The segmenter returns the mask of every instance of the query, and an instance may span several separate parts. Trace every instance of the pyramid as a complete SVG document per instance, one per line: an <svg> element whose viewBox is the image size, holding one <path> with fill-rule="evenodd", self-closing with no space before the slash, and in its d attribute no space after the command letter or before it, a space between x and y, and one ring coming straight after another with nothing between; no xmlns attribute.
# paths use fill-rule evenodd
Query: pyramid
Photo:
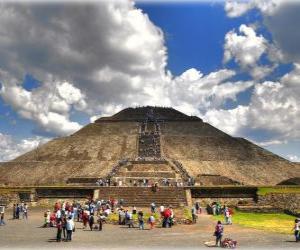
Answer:
<svg viewBox="0 0 300 250"><path fill-rule="evenodd" d="M208 186L213 185L276 185L280 183L286 183L290 179L299 178L300 165L292 163L258 146L243 138L233 137L227 134L196 117L186 115L172 108L155 107L147 106L148 107L127 108L110 117L102 117L93 123L89 124L70 136L54 139L43 145L9 162L0 163L0 183L7 185L70 185L94 183L99 178L105 179L109 178L116 182L121 181L123 185L132 185L136 182L144 179L161 182L166 179L184 182L191 179L198 185Z"/></svg>

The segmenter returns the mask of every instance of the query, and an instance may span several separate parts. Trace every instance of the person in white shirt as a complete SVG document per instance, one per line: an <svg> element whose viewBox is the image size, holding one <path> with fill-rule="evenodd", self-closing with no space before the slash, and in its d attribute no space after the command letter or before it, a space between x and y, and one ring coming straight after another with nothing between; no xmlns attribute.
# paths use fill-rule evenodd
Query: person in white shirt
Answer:
<svg viewBox="0 0 300 250"><path fill-rule="evenodd" d="M72 217L68 217L66 225L67 235L66 241L71 241L72 239L72 233L74 229L75 225L73 219L72 221Z"/></svg>
<svg viewBox="0 0 300 250"><path fill-rule="evenodd" d="M56 214L56 219L60 219L61 217L61 210L59 209L57 210L55 216Z"/></svg>
<svg viewBox="0 0 300 250"><path fill-rule="evenodd" d="M161 205L160 208L160 213L162 216L165 209L163 205Z"/></svg>

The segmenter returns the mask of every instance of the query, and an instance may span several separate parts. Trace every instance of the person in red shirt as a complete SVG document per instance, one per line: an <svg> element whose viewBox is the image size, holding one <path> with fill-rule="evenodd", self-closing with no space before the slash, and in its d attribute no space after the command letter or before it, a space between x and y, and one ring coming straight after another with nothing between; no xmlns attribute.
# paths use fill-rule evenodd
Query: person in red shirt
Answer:
<svg viewBox="0 0 300 250"><path fill-rule="evenodd" d="M164 210L163 215L163 220L162 227L166 228L171 226L170 225L171 210L168 208Z"/></svg>

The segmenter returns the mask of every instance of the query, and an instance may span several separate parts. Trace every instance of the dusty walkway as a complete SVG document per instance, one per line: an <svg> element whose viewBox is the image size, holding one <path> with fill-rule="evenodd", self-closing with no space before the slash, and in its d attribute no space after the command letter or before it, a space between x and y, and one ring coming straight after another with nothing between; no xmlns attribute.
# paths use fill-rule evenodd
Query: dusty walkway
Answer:
<svg viewBox="0 0 300 250"><path fill-rule="evenodd" d="M156 228L153 230L147 230L141 231L137 229L129 229L126 227L105 224L102 232L96 231L82 230L82 224L76 224L77 228L72 242L66 242L56 243L54 239L56 232L56 228L39 228L43 221L43 212L40 210L33 210L28 221L20 220L7 220L7 226L0 226L0 248L58 248L82 248L112 249L121 248L125 249L150 248L164 249L169 248L179 248L208 249L204 244L205 241L210 241L214 240L213 233L215 222L207 215L201 215L196 225L179 225L170 229ZM273 249L300 249L300 243L293 242L293 236L273 233L268 233L258 230L245 228L235 225L230 226L225 226L225 237L231 237L238 241L238 248L245 249L245 248L260 249L264 248Z"/></svg>

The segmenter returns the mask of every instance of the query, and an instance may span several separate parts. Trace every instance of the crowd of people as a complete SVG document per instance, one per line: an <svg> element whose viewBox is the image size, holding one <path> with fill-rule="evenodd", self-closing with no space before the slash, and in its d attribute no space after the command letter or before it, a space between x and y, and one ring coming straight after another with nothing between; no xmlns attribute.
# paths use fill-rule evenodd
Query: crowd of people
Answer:
<svg viewBox="0 0 300 250"><path fill-rule="evenodd" d="M232 224L232 218L234 213L233 209L225 205L222 206L221 203L217 202L213 202L213 203L207 205L207 209L208 213L214 215L214 216L223 214L224 216L224 218L225 224L230 225Z"/></svg>
<svg viewBox="0 0 300 250"><path fill-rule="evenodd" d="M90 200L84 203L75 202L56 202L52 212L48 209L44 214L45 220L44 227L56 227L56 242L67 241L72 241L72 236L75 231L75 221L82 223L83 229L96 230L102 231L103 225L107 220L110 214L114 213L118 215L118 224L128 226L128 228L138 228L141 230L145 230L145 223L148 223L150 230L154 229L157 221L160 218L162 228L171 228L175 222L174 210L171 205L166 207L162 205L158 207L154 202L150 204L150 212L148 213L137 209L134 205L131 209L123 207L124 200L108 199L110 200L100 200L96 201ZM219 219L214 229L214 236L216 237L215 246L219 246L223 247L232 248L236 247L237 242L229 238L223 239L224 231L224 224L231 225L232 221L233 209L226 206L222 206L220 202L214 202L208 206L208 212L214 215L224 215L225 220L223 224ZM13 207L12 219L28 219L28 205L22 202L21 204L14 204ZM196 202L191 209L193 223L197 223L197 216L203 212L199 202ZM293 227L296 242L300 242L300 219L295 219L294 229ZM0 225L5 225L4 216L4 211L1 210Z"/></svg>
<svg viewBox="0 0 300 250"><path fill-rule="evenodd" d="M28 219L28 206L27 204L22 202L21 204L13 204L13 210L12 208L13 215L13 219Z"/></svg>
<svg viewBox="0 0 300 250"><path fill-rule="evenodd" d="M154 133L154 132L149 133L145 132L145 133L140 134L139 139L139 156L142 157L146 158L150 157L154 157L158 158L161 157L160 144L160 137L158 133Z"/></svg>
<svg viewBox="0 0 300 250"><path fill-rule="evenodd" d="M82 224L85 230L88 226L90 230L97 230L101 231L103 227L103 223L107 221L108 216L112 213L118 214L119 218L119 225L126 225L130 228L137 227L142 230L145 229L145 222L149 224L149 229L154 229L157 215L156 203L151 203L150 208L150 212L145 219L146 214L141 210L138 211L134 205L131 210L123 208L123 200L108 199L110 200L87 201L83 204L76 202L71 203L69 202L55 203L52 213L50 210L45 211L44 216L44 227L56 227L57 231L56 238L57 242L66 241L72 241L72 234L75 230L75 221L83 223ZM164 228L171 228L174 224L174 211L172 206L165 207L163 205L159 207L159 212L161 219L161 226ZM138 225L134 225L137 221Z"/></svg>

